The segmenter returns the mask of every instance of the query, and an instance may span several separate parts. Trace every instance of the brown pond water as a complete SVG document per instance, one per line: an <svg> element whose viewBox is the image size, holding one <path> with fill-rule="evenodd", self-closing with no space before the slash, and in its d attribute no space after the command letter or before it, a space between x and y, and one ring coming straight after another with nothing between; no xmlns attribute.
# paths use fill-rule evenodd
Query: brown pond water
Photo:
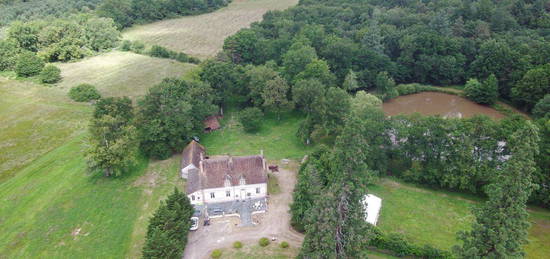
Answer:
<svg viewBox="0 0 550 259"><path fill-rule="evenodd" d="M423 115L439 115L445 117L452 117L456 118L471 117L478 114L483 114L493 118L500 119L505 117L504 115L492 108L477 104L462 97L449 94L434 92L424 92L420 93L398 97L383 104L384 113L388 116L392 116L402 114L408 114L419 113Z"/></svg>

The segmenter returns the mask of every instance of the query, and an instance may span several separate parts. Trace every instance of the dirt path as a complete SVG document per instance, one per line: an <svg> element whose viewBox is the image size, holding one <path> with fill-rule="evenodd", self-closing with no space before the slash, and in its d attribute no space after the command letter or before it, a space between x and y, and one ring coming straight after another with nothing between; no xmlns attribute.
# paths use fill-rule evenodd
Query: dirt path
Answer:
<svg viewBox="0 0 550 259"><path fill-rule="evenodd" d="M287 241L291 246L300 247L303 240L303 235L291 229L290 224L289 204L292 202L292 193L296 180L296 172L282 169L277 175L281 189L281 193L270 197L268 203L268 212L264 214L260 214L260 224L253 227L237 227L238 218L232 217L222 218L214 220L210 226L206 227L201 226L197 231L190 233L188 243L184 255L184 259L199 259L208 258L212 250L219 248L230 247L234 241L240 241L246 244L256 243L262 237L271 237L275 236L280 241Z"/></svg>

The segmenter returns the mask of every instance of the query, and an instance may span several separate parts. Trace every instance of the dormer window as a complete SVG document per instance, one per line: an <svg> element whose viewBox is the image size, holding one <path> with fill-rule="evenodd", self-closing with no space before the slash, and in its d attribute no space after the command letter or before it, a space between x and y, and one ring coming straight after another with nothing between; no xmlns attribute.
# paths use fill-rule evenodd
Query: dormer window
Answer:
<svg viewBox="0 0 550 259"><path fill-rule="evenodd" d="M224 186L226 187L230 187L231 185L231 183L229 179L227 177L224 182Z"/></svg>
<svg viewBox="0 0 550 259"><path fill-rule="evenodd" d="M242 185L246 185L246 181L244 177L241 176L239 180L239 184Z"/></svg>

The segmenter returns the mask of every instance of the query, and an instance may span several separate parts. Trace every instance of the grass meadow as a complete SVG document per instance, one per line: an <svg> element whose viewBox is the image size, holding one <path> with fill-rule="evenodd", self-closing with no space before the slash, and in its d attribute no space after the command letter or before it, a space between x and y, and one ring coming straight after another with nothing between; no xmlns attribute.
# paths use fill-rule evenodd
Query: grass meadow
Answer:
<svg viewBox="0 0 550 259"><path fill-rule="evenodd" d="M373 193L383 199L381 212L378 225L383 231L402 233L408 239L417 244L431 244L442 249L449 249L458 242L456 238L456 232L469 229L474 219L470 209L479 205L482 199L473 196L424 188L383 177L376 185L369 187L369 192ZM527 258L546 258L550 251L550 211L536 208L530 208L530 220L533 225L530 229L529 234L530 243L525 247Z"/></svg>
<svg viewBox="0 0 550 259"><path fill-rule="evenodd" d="M237 32L242 28L249 27L253 22L260 21L264 14L270 10L282 10L297 4L299 0L234 0L226 7L218 10L214 12L195 16L191 16L161 21L144 25L138 25L128 29L123 34L123 38L129 40L137 40L143 42L148 45L160 45L176 51L181 51L195 57L202 58L213 57L222 49L225 38Z"/></svg>
<svg viewBox="0 0 550 259"><path fill-rule="evenodd" d="M57 85L50 86L37 84L35 79L15 79L13 74L5 73L0 75L0 231L0 258L136 258L140 257L148 220L159 204L175 187L183 189L184 181L178 178L179 156L163 161L151 161L141 158L136 166L122 177L107 179L87 172L84 152L87 135L87 127L93 108L90 104L73 102L67 96L68 88L80 83L93 83L106 96L130 96L134 98L142 95L152 86L166 77L180 76L197 66L164 59L159 59L130 53L112 52L73 63L57 64L63 71L64 80Z"/></svg>
<svg viewBox="0 0 550 259"><path fill-rule="evenodd" d="M224 117L221 122L222 128L209 134L205 134L200 138L201 142L207 149L207 153L211 155L244 155L259 154L263 149L265 157L269 160L292 159L300 161L303 157L311 151L314 147L304 145L296 135L299 125L304 118L300 113L286 113L281 115L281 120L278 120L276 114L267 114L263 120L260 129L254 133L247 133L243 131L242 127L237 119L237 114L233 109L226 112Z"/></svg>
<svg viewBox="0 0 550 259"><path fill-rule="evenodd" d="M196 65L165 59L151 57L128 52L113 51L101 55L92 57L73 63L62 63L56 64L62 71L63 80L57 84L57 87L66 91L79 84L86 83L94 85L105 96L128 96L134 99L145 94L149 88L161 82L164 78L171 77L180 77L184 75L189 71L196 67Z"/></svg>

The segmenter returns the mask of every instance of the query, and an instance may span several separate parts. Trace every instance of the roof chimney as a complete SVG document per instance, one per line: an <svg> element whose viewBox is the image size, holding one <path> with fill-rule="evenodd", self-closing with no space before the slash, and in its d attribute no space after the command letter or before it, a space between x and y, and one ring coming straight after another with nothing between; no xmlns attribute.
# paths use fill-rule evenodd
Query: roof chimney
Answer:
<svg viewBox="0 0 550 259"><path fill-rule="evenodd" d="M204 153L202 152L200 152L200 161L203 161L204 159Z"/></svg>

